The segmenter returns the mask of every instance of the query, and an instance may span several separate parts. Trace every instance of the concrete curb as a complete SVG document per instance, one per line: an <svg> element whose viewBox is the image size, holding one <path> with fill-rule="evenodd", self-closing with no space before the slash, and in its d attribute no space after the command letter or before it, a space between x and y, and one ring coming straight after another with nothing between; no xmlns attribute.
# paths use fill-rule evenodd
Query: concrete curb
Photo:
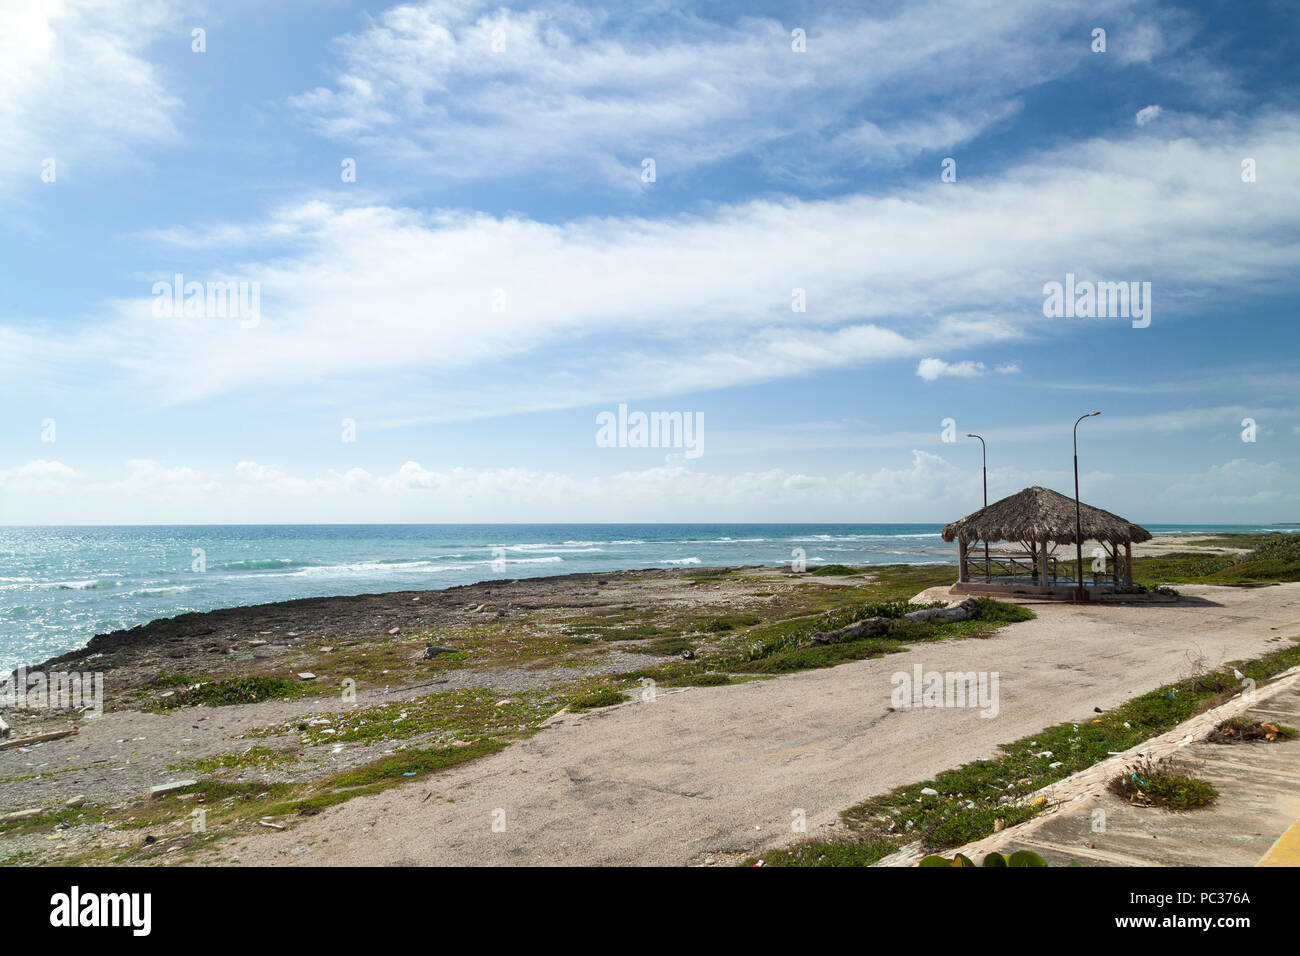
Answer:
<svg viewBox="0 0 1300 956"><path fill-rule="evenodd" d="M1053 783L1025 797L1023 803L1028 804L1044 796L1051 805L1049 809L1032 819L975 842L942 851L942 855L951 857L960 852L978 864L988 853L999 852L1010 843L1023 840L1059 813L1070 813L1076 803L1105 792L1107 783L1127 765L1141 758L1157 759L1175 754L1190 744L1203 739L1221 722L1246 711L1286 689L1300 683L1300 666L1283 672L1257 689L1252 700L1240 694L1227 702L1193 717L1172 729L1068 777ZM914 866L933 851L922 850L919 842L910 844L877 862L875 866L903 867Z"/></svg>

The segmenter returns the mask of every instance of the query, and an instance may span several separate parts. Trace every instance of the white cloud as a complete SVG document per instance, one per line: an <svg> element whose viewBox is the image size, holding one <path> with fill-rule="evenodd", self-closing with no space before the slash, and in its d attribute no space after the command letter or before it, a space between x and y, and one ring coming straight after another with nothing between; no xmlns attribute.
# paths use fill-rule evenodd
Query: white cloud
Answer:
<svg viewBox="0 0 1300 956"><path fill-rule="evenodd" d="M168 466L151 459L131 459L126 462L127 476L121 479L93 484L91 488L97 491L109 491L128 494L190 493L204 493L213 491L220 487L219 483L196 469L184 466Z"/></svg>
<svg viewBox="0 0 1300 956"><path fill-rule="evenodd" d="M53 490L62 489L69 482L81 476L72 468L56 460L34 459L23 464L0 470L0 486L12 491L19 490Z"/></svg>
<svg viewBox="0 0 1300 956"><path fill-rule="evenodd" d="M180 101L164 88L159 72L144 56L144 50L173 19L175 4L165 0L6 0L0 5L0 182L8 192L17 183L35 184L33 188L57 188L57 184L76 180L84 171L120 159L121 153L138 144L160 144L175 141L174 118ZM42 163L47 157L56 160L56 187L47 187L41 182Z"/></svg>
<svg viewBox="0 0 1300 956"><path fill-rule="evenodd" d="M918 364L916 371L916 375L926 381L934 381L941 377L974 377L984 374L985 368L983 363L968 360L952 363L936 358L923 358Z"/></svg>
<svg viewBox="0 0 1300 956"><path fill-rule="evenodd" d="M838 9L798 20L808 37L807 53L791 52L790 24L754 16L718 23L715 11L588 9L553 1L522 12L489 2L431 2L403 4L383 12L366 30L336 39L340 63L332 82L290 99L312 129L340 142L375 146L440 180L542 171L580 177L584 189L595 178L637 189L642 157L656 158L660 180L727 157L743 155L796 178L817 177L963 143L1018 110L1021 91L1066 74L1091 54L1078 39L1080 24L1054 5L998 0L975 9L954 0L911 3L866 15ZM1089 14L1125 18L1131 1L1107 0ZM874 102L870 121L846 119L863 102ZM1140 43L1147 56L1160 42L1147 30ZM493 52L494 35L504 41L504 51Z"/></svg>
<svg viewBox="0 0 1300 956"><path fill-rule="evenodd" d="M914 448L909 455L873 469L820 473L779 468L733 472L716 470L717 463L671 464L597 475L518 467L429 469L411 460L392 471L376 473L361 468L304 475L250 461L240 462L223 477L183 465L167 466L151 460L129 461L127 480L92 482L56 462L33 462L0 472L6 495L0 499L0 523L170 522L186 523L355 521L359 522L769 521L774 514L788 521L842 521L847 514L861 521L949 520L977 507L981 490L978 453L949 452L954 458ZM1085 471L1081 478L1085 500L1139 522L1186 519L1249 523L1281 520L1300 509L1300 475L1275 461L1257 462L1239 457L1190 476L1131 471ZM1069 492L1068 459L1058 468L1000 466L990 470L990 496L995 499L1036 483Z"/></svg>
<svg viewBox="0 0 1300 956"><path fill-rule="evenodd" d="M1150 105L1138 111L1135 115L1135 119L1137 126L1144 127L1156 119L1161 114L1161 107L1158 105Z"/></svg>
<svg viewBox="0 0 1300 956"><path fill-rule="evenodd" d="M1177 322L1180 312L1204 307L1218 289L1257 281L1292 288L1300 245L1289 225L1300 218L1300 182L1283 176L1243 194L1237 179L1235 142L1250 141L1260 162L1283 164L1300 149L1300 116L1274 113L1245 124L1170 122L1169 139L1096 140L1043 154L972 190L922 186L893 197L852 196L820 201L762 200L657 221L630 216L557 223L456 213L310 202L287 206L249 231L294 237L274 259L226 262L203 279L230 277L261 281L263 322L251 330L221 319L157 319L144 280L140 298L115 303L108 319L57 334L0 327L0 366L15 383L60 375L77 361L95 369L95 387L128 387L144 401L175 403L236 393L293 391L305 402L362 382L376 412L391 420L453 419L721 388L833 368L1080 331L1085 321L1043 320L1041 286L1071 268L1076 274L1149 278L1161 292L1155 323ZM1122 338L1142 331L1092 324L1089 334ZM807 290L807 313L790 312L793 288ZM495 289L504 290L504 312L491 310ZM1197 203L1167 201L1192 190Z"/></svg>
<svg viewBox="0 0 1300 956"><path fill-rule="evenodd" d="M1017 362L1008 362L997 365L995 371L1000 374L1018 374L1021 370L1021 365Z"/></svg>

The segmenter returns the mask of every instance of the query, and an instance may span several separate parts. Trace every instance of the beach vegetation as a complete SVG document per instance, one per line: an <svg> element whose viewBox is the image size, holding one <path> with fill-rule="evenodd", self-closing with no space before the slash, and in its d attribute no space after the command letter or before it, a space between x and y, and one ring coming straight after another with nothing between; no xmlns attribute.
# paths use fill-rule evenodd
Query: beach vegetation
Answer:
<svg viewBox="0 0 1300 956"><path fill-rule="evenodd" d="M1176 761L1166 758L1158 761L1144 760L1125 768L1122 773L1108 782L1107 790L1136 806L1158 807L1172 811L1184 811L1206 806L1220 794L1209 782L1191 776L1190 772Z"/></svg>
<svg viewBox="0 0 1300 956"><path fill-rule="evenodd" d="M1133 699L1108 712L1078 721L1058 724L999 747L998 755L945 771L928 780L902 786L848 808L840 813L847 835L833 841L809 841L762 854L767 866L871 865L906 844L919 840L926 850L940 851L968 843L1029 819L1048 808L1047 800L1032 796L1041 789L1164 732L1237 694L1242 686L1234 670L1259 683L1300 664L1300 644L1293 644L1256 660L1230 662L1214 670L1191 675ZM1173 807L1185 810L1212 796L1204 786L1180 780L1160 781L1158 787Z"/></svg>
<svg viewBox="0 0 1300 956"><path fill-rule="evenodd" d="M1227 744L1255 741L1262 741L1269 743L1297 739L1296 729L1286 725L1267 721L1253 720L1244 716L1237 716L1220 723L1206 738L1208 742Z"/></svg>
<svg viewBox="0 0 1300 956"><path fill-rule="evenodd" d="M868 569L865 567L855 567L842 564L826 564L818 567L808 572L812 576L846 576L859 575L865 573Z"/></svg>
<svg viewBox="0 0 1300 956"><path fill-rule="evenodd" d="M612 706L623 703L627 700L624 694L613 688L604 688L589 693L576 695L569 699L568 707L571 712L581 712L592 709Z"/></svg>
<svg viewBox="0 0 1300 956"><path fill-rule="evenodd" d="M175 692L171 696L159 698L151 702L151 708L159 710L171 710L186 706L202 705L209 706L225 706L251 703L293 696L298 692L301 682L281 678L264 676L246 676L207 681Z"/></svg>
<svg viewBox="0 0 1300 956"><path fill-rule="evenodd" d="M1223 539L1223 546L1240 546L1245 543L1253 545L1250 551L1227 554L1209 554L1190 551L1147 556L1133 559L1133 582L1152 590L1163 584L1251 585L1300 581L1300 533L1271 532L1266 534L1230 536ZM1073 570L1077 565L1072 561L1062 565Z"/></svg>

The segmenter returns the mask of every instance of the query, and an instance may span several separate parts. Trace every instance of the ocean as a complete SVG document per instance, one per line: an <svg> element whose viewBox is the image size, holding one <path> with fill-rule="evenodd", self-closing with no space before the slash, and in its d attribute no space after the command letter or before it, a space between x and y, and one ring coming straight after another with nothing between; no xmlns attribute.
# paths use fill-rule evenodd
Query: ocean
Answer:
<svg viewBox="0 0 1300 956"><path fill-rule="evenodd" d="M706 524L679 525L490 524L486 525L352 525L0 527L0 672L82 647L92 636L182 613L308 597L443 588L480 581L595 571L702 566L789 565L801 548L809 570L821 564L956 563L956 549L939 538L940 524ZM1153 534L1278 530L1261 526L1146 525Z"/></svg>

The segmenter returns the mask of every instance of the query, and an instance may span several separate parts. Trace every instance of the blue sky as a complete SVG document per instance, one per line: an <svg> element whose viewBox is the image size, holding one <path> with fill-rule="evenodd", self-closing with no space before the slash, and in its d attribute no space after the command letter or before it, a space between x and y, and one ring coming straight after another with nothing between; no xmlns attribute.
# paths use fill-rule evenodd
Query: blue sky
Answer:
<svg viewBox="0 0 1300 956"><path fill-rule="evenodd" d="M1247 17L1220 4L994 2L699 4L235 2L15 2L0 11L0 523L450 521L947 521L979 505L979 442L943 440L943 420L988 438L992 498L1035 483L1071 491L1070 426L1085 411L1104 413L1080 426L1083 498L1140 522L1252 523L1300 520L1300 336L1295 319L1300 211L1297 10L1285 3L1255 5ZM1087 282L1151 282L1151 320L1045 317L1043 286L1070 273ZM704 450L597 446L596 414L618 408L703 414ZM257 318L157 315L154 287L180 273L188 281L257 283Z"/></svg>

